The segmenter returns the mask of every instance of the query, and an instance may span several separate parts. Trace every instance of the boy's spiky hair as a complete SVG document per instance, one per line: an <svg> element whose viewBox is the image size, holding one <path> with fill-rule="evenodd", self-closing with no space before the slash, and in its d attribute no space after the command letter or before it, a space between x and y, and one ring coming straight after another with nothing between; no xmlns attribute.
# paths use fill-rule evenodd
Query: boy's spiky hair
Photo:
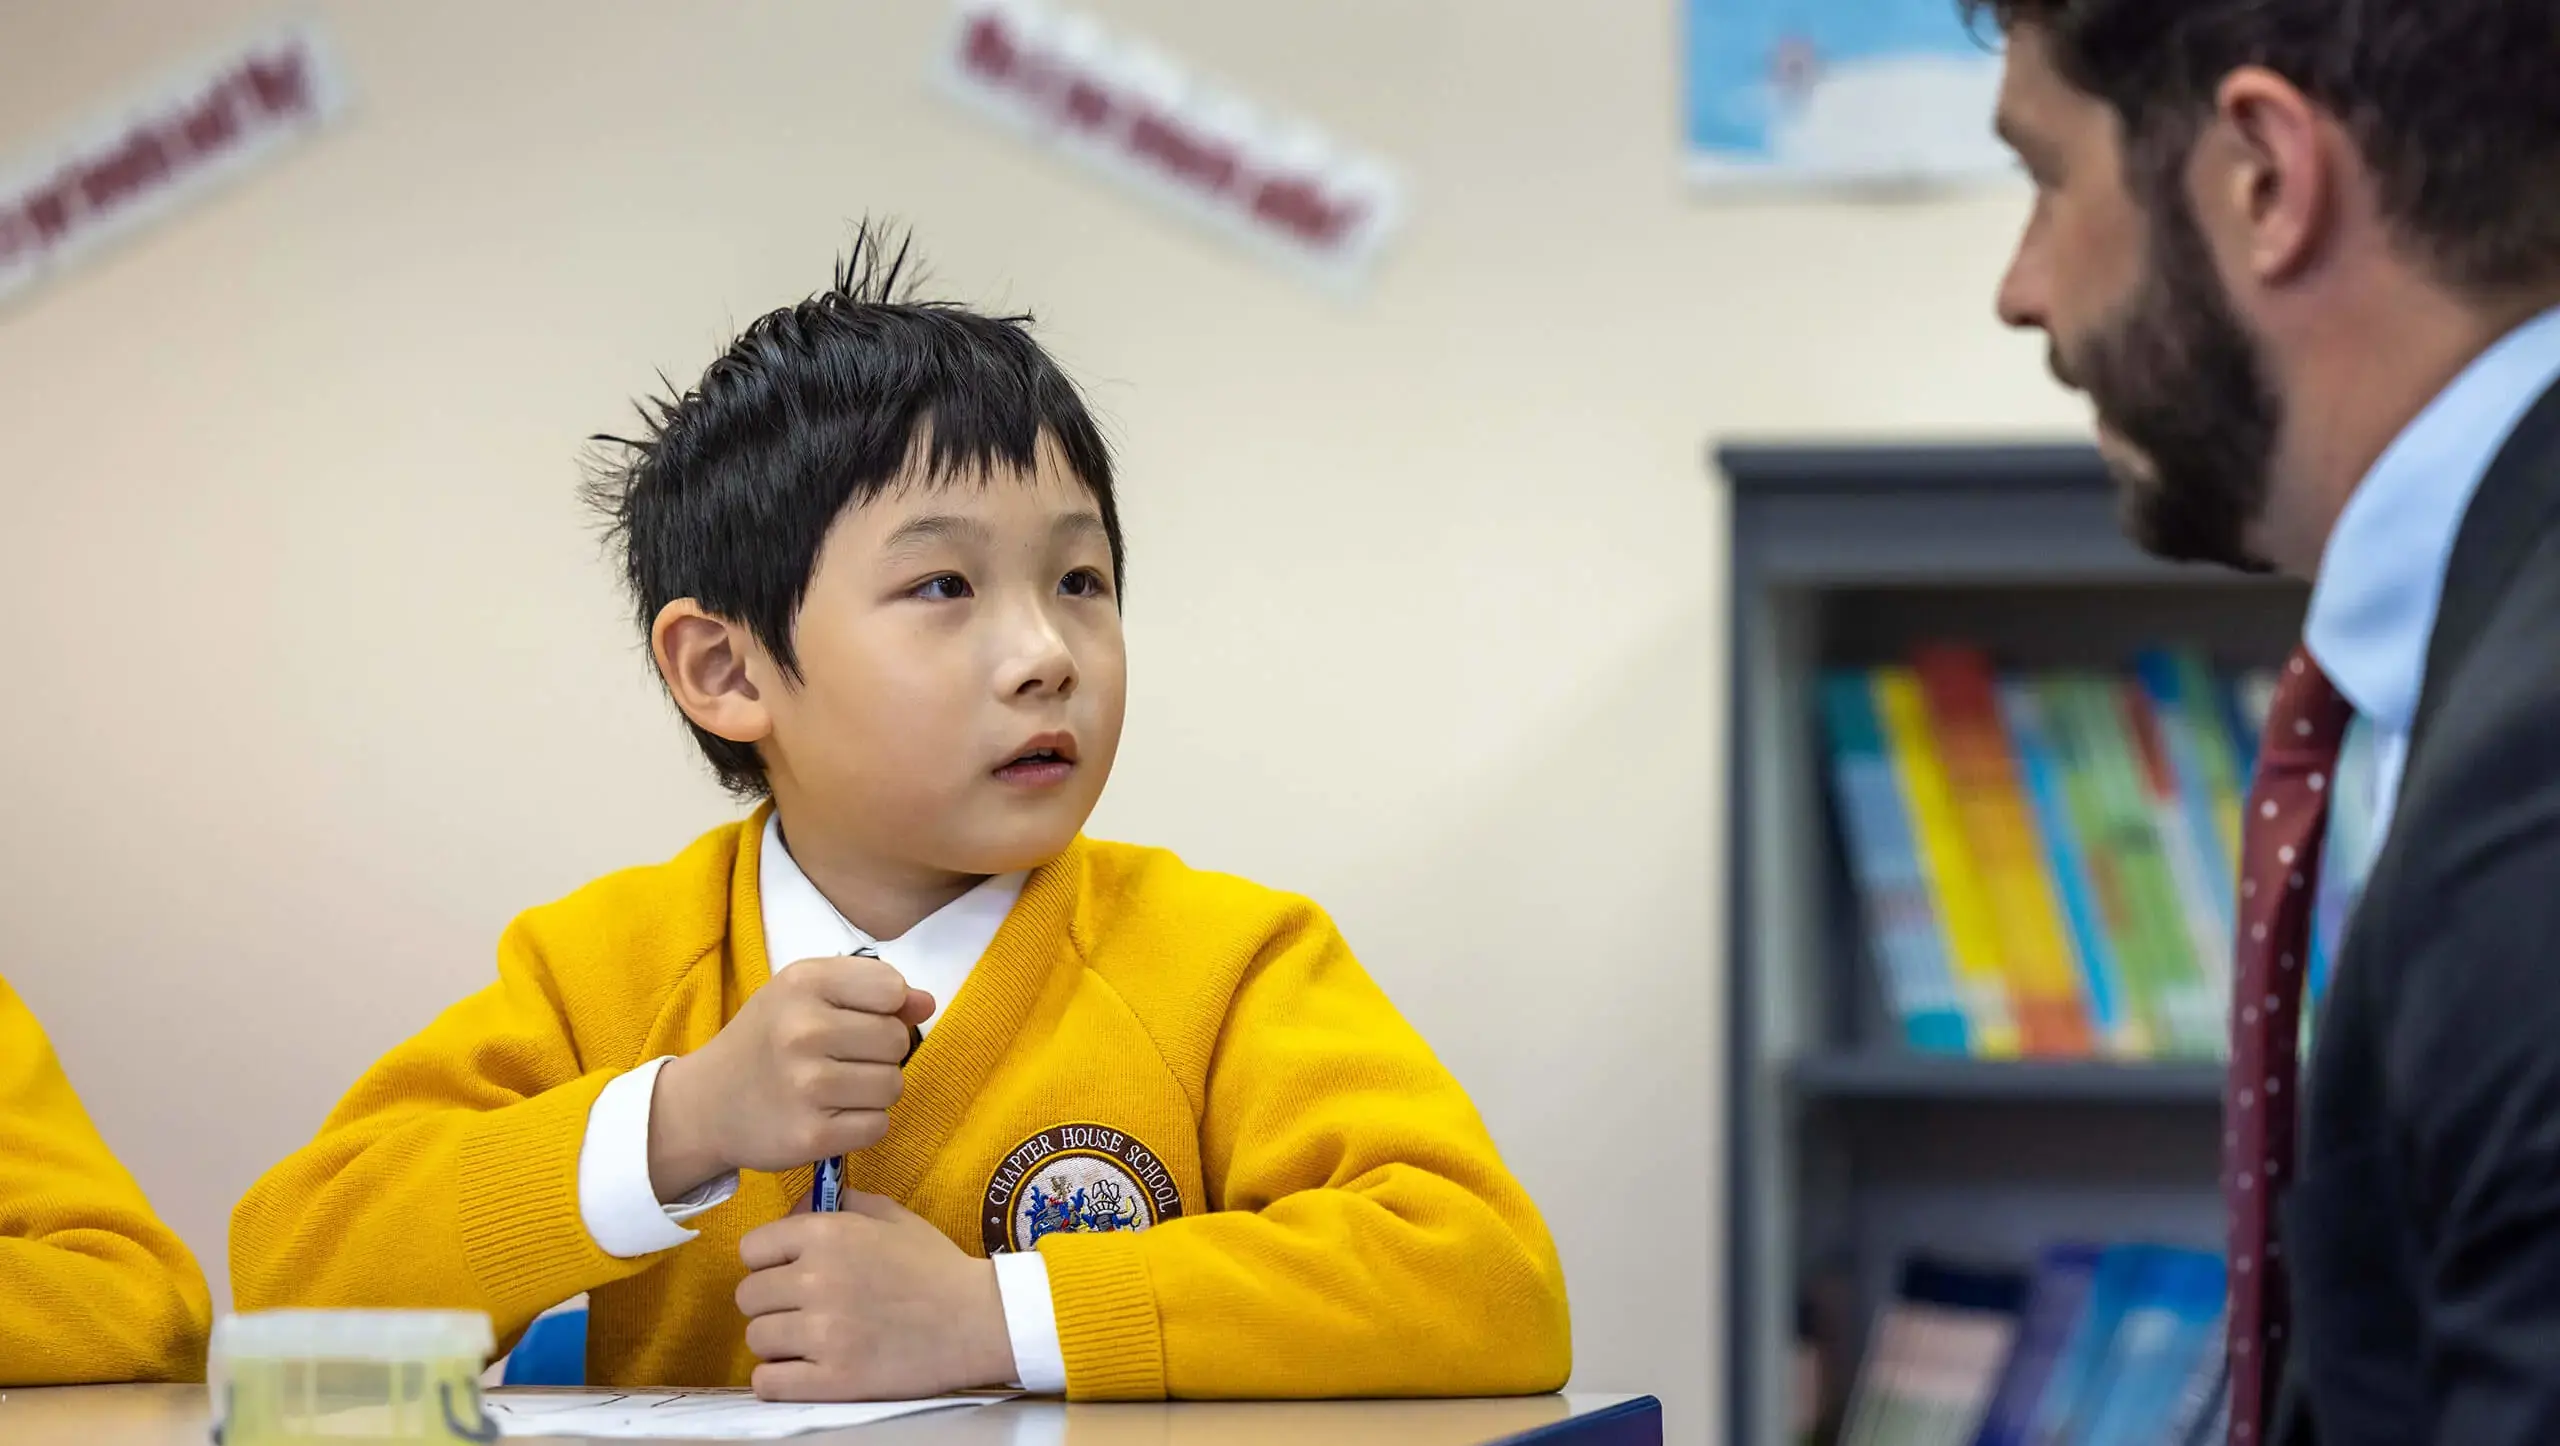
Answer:
<svg viewBox="0 0 2560 1446"><path fill-rule="evenodd" d="M715 359L692 388L641 400L639 437L604 435L583 495L605 520L645 637L668 602L691 597L707 612L745 625L792 680L800 676L793 631L823 544L836 519L902 480L950 481L1031 470L1041 438L1049 437L1097 505L1106 526L1118 591L1125 588L1125 563L1109 450L1075 386L1031 336L1029 315L990 316L949 301L922 299L909 237L865 221L825 291L758 318ZM767 792L765 771L754 747L718 737L687 721L722 785L743 798Z"/></svg>

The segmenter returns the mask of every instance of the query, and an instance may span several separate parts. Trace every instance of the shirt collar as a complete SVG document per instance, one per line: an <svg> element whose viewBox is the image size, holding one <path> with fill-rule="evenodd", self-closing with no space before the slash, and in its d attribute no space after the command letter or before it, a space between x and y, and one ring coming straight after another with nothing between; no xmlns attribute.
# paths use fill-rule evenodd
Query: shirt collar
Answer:
<svg viewBox="0 0 2560 1446"><path fill-rule="evenodd" d="M894 939L878 941L846 920L797 865L783 840L778 810L768 814L761 844L758 881L767 951L773 973L801 959L840 956L868 946L916 986L934 993L939 1008L944 1008L996 936L1018 898L1028 874L1019 872L991 877Z"/></svg>
<svg viewBox="0 0 2560 1446"><path fill-rule="evenodd" d="M2388 733L2407 733L2414 721L2446 572L2463 515L2506 439L2532 405L2560 378L2560 307L2511 332L2473 361L2393 441L2351 495L2324 549L2305 620L2304 644L2352 706Z"/></svg>

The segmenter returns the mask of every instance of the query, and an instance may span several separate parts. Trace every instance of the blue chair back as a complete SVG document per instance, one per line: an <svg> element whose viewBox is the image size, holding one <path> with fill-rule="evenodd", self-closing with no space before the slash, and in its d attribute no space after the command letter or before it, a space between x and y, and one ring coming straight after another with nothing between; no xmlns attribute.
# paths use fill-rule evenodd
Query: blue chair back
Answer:
<svg viewBox="0 0 2560 1446"><path fill-rule="evenodd" d="M526 1331L506 1360L501 1382L508 1386L576 1386L584 1384L588 1311L580 1309L539 1317Z"/></svg>

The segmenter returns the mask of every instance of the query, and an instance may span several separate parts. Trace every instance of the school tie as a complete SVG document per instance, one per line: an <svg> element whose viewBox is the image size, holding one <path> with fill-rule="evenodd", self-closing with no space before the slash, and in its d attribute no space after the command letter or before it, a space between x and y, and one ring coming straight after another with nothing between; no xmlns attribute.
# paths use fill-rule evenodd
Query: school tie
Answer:
<svg viewBox="0 0 2560 1446"><path fill-rule="evenodd" d="M2244 824L2238 904L2229 1074L2226 1087L2224 1187L2230 1225L2230 1443L2256 1446L2279 1381L2288 1311L2285 1270L2275 1232L2277 1196L2294 1174L2301 1011L2328 797L2351 708L2305 651L2298 648L2286 666L2269 710Z"/></svg>

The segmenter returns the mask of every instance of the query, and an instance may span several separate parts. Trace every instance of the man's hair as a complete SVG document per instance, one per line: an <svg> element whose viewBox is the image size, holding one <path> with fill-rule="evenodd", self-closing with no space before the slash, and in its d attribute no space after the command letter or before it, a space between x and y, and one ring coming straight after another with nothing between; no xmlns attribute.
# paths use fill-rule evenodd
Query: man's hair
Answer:
<svg viewBox="0 0 2560 1446"><path fill-rule="evenodd" d="M1028 315L989 316L949 302L917 299L907 240L865 222L827 290L748 325L689 391L641 401L642 435L593 437L604 448L584 495L607 521L644 636L668 602L689 596L708 613L746 626L791 680L801 677L793 634L823 544L838 517L905 480L959 482L1030 469L1045 435L1099 506L1120 587L1125 587L1124 551L1108 447L1073 383L1030 335ZM743 798L767 792L766 772L754 746L721 738L687 721L722 785Z"/></svg>
<svg viewBox="0 0 2560 1446"><path fill-rule="evenodd" d="M2347 125L2378 184L2381 210L2446 285L2481 295L2547 283L2560 273L2560 14L2550 0L1958 0L1970 19L1990 15L2005 31L2029 23L2048 35L2058 69L2073 85L2109 104L2123 123L2136 183L2155 201L2180 173L2223 77L2241 65L2262 65L2287 79Z"/></svg>

